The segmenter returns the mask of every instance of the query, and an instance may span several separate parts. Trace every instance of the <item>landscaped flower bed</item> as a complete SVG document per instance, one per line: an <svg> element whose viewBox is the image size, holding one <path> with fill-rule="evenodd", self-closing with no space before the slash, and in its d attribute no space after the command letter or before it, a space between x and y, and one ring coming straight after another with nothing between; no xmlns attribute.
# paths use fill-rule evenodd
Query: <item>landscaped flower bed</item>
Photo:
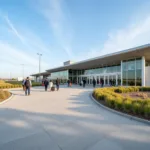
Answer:
<svg viewBox="0 0 150 150"><path fill-rule="evenodd" d="M150 98L148 97L143 97L145 96L145 92L150 92L150 87L112 87L108 88L98 88L94 90L93 95L96 100L105 105L111 108L133 115L143 118L148 119L150 119ZM125 96L124 93L130 93L132 92L137 93L136 98L132 97L128 95ZM141 96L142 95L144 96Z"/></svg>
<svg viewBox="0 0 150 150"><path fill-rule="evenodd" d="M8 81L6 82L2 80L0 80L0 89L6 89L13 88L17 88L22 87L22 82L20 81ZM41 86L41 83L32 82L32 86L34 87L35 86Z"/></svg>
<svg viewBox="0 0 150 150"><path fill-rule="evenodd" d="M5 83L13 84L14 85L18 85L22 86L22 82L20 81L8 81ZM42 86L42 83L36 82L32 82L32 87L37 86Z"/></svg>
<svg viewBox="0 0 150 150"><path fill-rule="evenodd" d="M11 96L11 93L7 91L0 90L0 102L1 102L5 100Z"/></svg>
<svg viewBox="0 0 150 150"><path fill-rule="evenodd" d="M14 84L6 83L6 82L1 80L0 83L0 89L16 88L21 87L23 86L18 84Z"/></svg>

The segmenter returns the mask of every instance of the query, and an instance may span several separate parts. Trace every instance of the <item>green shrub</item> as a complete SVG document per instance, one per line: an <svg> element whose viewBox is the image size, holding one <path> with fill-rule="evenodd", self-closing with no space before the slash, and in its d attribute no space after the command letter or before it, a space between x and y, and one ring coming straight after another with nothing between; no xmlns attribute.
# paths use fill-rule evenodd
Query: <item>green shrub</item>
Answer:
<svg viewBox="0 0 150 150"><path fill-rule="evenodd" d="M122 110L129 113L130 112L135 113L133 114L140 115L149 116L150 106L150 99L146 99L146 96L144 100L142 99L133 99L129 97L126 97L126 98L122 95L118 93L125 93L142 91L150 91L150 87L113 87L111 88L101 88L95 89L93 93L94 97L98 100L104 100L107 106L113 108L120 110Z"/></svg>
<svg viewBox="0 0 150 150"><path fill-rule="evenodd" d="M135 103L132 104L132 109L133 113L137 115L141 114L141 112L142 108L140 107L142 107L140 103L135 102Z"/></svg>
<svg viewBox="0 0 150 150"><path fill-rule="evenodd" d="M150 118L150 104L146 105L144 107L144 116L148 118Z"/></svg>
<svg viewBox="0 0 150 150"><path fill-rule="evenodd" d="M123 100L121 98L117 98L115 101L115 108L121 110L122 110L123 106Z"/></svg>
<svg viewBox="0 0 150 150"><path fill-rule="evenodd" d="M130 99L126 99L124 102L123 106L124 104L123 109L125 112L131 112L132 110L132 101Z"/></svg>

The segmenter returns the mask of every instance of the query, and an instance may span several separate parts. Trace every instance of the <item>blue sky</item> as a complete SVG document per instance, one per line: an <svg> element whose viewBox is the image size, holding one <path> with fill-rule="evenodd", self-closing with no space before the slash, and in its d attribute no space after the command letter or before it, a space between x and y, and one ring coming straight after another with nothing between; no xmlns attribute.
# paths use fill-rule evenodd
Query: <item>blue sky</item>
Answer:
<svg viewBox="0 0 150 150"><path fill-rule="evenodd" d="M21 0L0 0L0 73L0 77L10 77L10 73L12 77L22 76L22 66L19 64L25 64L25 75L27 76L30 74L38 72L38 58L37 53L43 53L41 66L43 72L44 70L63 65L63 61L71 60L78 61L102 55L145 44L150 43L150 4L149 0Z"/></svg>

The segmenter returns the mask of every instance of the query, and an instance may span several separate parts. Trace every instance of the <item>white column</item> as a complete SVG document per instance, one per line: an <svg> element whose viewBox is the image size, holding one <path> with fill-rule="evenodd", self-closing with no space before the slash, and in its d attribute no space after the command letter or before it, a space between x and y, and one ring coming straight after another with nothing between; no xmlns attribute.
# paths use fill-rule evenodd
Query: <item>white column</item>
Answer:
<svg viewBox="0 0 150 150"><path fill-rule="evenodd" d="M123 84L123 74L122 71L123 73L123 68L122 67L123 61L121 59L121 87Z"/></svg>
<svg viewBox="0 0 150 150"><path fill-rule="evenodd" d="M142 60L142 86L145 86L145 57L143 55Z"/></svg>
<svg viewBox="0 0 150 150"><path fill-rule="evenodd" d="M116 86L118 86L118 75L116 75Z"/></svg>

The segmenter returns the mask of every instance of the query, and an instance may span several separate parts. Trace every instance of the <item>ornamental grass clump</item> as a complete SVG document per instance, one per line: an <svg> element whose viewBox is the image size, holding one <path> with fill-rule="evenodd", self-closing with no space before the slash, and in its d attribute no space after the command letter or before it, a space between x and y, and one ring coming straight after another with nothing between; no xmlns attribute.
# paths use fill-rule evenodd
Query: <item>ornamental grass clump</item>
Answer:
<svg viewBox="0 0 150 150"><path fill-rule="evenodd" d="M7 91L0 90L0 101L2 101L10 97L12 95Z"/></svg>
<svg viewBox="0 0 150 150"><path fill-rule="evenodd" d="M119 97L115 100L115 108L119 110L122 110L123 108L123 99Z"/></svg>
<svg viewBox="0 0 150 150"><path fill-rule="evenodd" d="M129 113L132 112L132 100L128 98L124 101L123 105L123 109L124 111Z"/></svg>
<svg viewBox="0 0 150 150"><path fill-rule="evenodd" d="M144 109L144 115L146 118L150 118L150 104L146 105L145 105L143 109Z"/></svg>

